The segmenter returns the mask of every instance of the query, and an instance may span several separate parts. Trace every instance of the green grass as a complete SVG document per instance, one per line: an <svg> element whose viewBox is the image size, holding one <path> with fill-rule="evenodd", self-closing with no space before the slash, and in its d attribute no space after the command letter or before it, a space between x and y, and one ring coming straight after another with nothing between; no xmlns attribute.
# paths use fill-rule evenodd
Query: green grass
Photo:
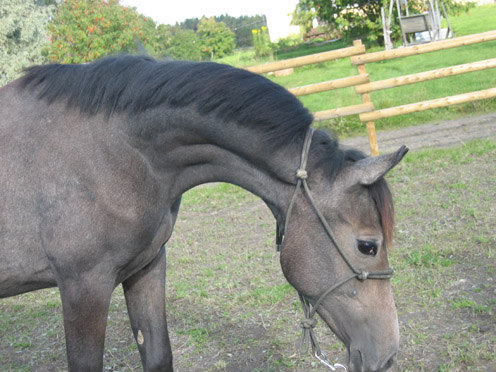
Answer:
<svg viewBox="0 0 496 372"><path fill-rule="evenodd" d="M388 257L395 271L392 283L400 321L401 345L397 371L485 371L495 363L496 338L494 334L495 315L494 282L496 263L496 247L494 199L496 140L478 140L454 148L413 151L387 176L395 198L397 225L395 244ZM220 183L193 189L186 194L173 236L167 247L167 309L176 371L321 371L321 367L309 354L298 355L294 345L301 331L298 326L302 316L296 293L281 274L278 254L274 252L274 220L260 200L238 187ZM65 350L60 301L56 289L48 289L0 300L0 363L3 371L66 370ZM106 370L141 371L139 356L130 330L122 289L117 287L110 306L104 363ZM316 330L321 346L334 362L344 362L345 349L320 320Z"/></svg>
<svg viewBox="0 0 496 372"><path fill-rule="evenodd" d="M493 360L492 353L496 344L486 333L474 332L474 324L486 324L494 319L494 304L488 295L495 288L485 284L487 271L494 276L494 232L491 225L494 213L491 186L496 183L496 174L487 171L471 172L482 164L487 164L496 157L496 140L476 140L456 148L423 150L410 153L388 177L395 193L398 227L396 246L391 253L390 259L395 271L393 281L401 322L403 358L400 362L401 370L484 371L483 366ZM171 247L172 252L169 276L172 288L179 282L183 292L179 301L191 301L200 308L214 309L224 320L205 324L204 315L191 314L197 325L185 331L186 341L196 348L193 354L209 352L223 321L250 324L257 318L272 331L270 340L275 350L292 348L294 333L285 338L278 335L292 325L267 309L281 307L298 315L300 311L294 291L285 281L267 279L268 271L258 271L262 262L268 262L277 271L278 264L274 262L272 226L268 225L263 228L269 231L263 252L247 252L234 242L235 251L215 255L198 253L193 240L191 251L176 240ZM219 200L225 198L236 210L241 203L244 208L256 202L248 193L234 186L222 184L190 190L188 195L198 213L208 216L212 207L225 204ZM319 370L310 359L302 365L301 361L269 351L265 355L269 366L259 370ZM248 350L261 342L256 337L250 336L241 340L236 337L235 344ZM329 340L324 337L324 348L338 355L343 352L342 345L334 339ZM474 290L462 290L457 283L479 279L481 284ZM226 358L217 360L217 370L232 370ZM177 250L190 267L174 264ZM227 231L232 220L227 216L219 222L222 230ZM239 266L235 268L218 262L232 259ZM243 223L248 229L255 222L247 216ZM464 330L453 332L449 329L454 322ZM212 301L213 293L223 299L218 303ZM318 328L319 338L326 334L325 328ZM206 343L201 336L206 332L209 336ZM237 309L242 309L242 313L233 318ZM193 332L196 327L203 332L198 335ZM194 269L201 261L202 269ZM192 238L207 240L201 235ZM171 305L171 312L180 310ZM426 342L433 345L426 351ZM228 344L222 343L221 348L229 348ZM413 316L412 324L405 320ZM430 359L436 359L435 369Z"/></svg>
<svg viewBox="0 0 496 372"><path fill-rule="evenodd" d="M195 209L197 207L204 208L205 203L209 203L211 207L222 208L230 207L238 205L239 206L248 200L254 200L255 197L236 186L225 183L215 183L213 184L207 184L190 190L183 195L181 203L182 208L191 208Z"/></svg>
<svg viewBox="0 0 496 372"><path fill-rule="evenodd" d="M390 107L496 87L496 74L494 69L482 71L389 89L370 93L376 109ZM366 70L374 81L460 64L472 62L496 57L496 42L493 41L388 61L366 64ZM378 120L375 127L379 130L398 128L479 113L496 111L496 99L488 99L470 103ZM300 86L327 80L332 80L357 74L356 67L350 65L349 58L296 68L292 75L277 78L270 76L273 81L287 88ZM492 30L496 28L496 5L486 5L471 9L469 13L463 13L458 16L451 16L450 20L456 36L460 36ZM361 97L355 93L353 88L348 88L300 97L303 104L313 112L361 103ZM332 128L343 136L353 135L364 132L364 124L359 121L358 116L351 116L322 122L317 125ZM344 47L352 45L351 41L342 40L338 42L319 46L304 46L294 51L278 55L277 59L282 59ZM246 51L237 58L232 57L222 61L239 66L249 66L250 52ZM367 52L383 50L379 47L368 47ZM251 65L259 64L263 60L252 60Z"/></svg>

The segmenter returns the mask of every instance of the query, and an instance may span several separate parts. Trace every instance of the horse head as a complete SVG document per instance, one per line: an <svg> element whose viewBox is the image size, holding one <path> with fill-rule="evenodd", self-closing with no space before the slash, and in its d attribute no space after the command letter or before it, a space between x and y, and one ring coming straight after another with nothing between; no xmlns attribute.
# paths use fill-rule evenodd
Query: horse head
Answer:
<svg viewBox="0 0 496 372"><path fill-rule="evenodd" d="M301 165L297 172L297 185L286 217L285 236L281 251L281 265L286 278L299 291L302 302L313 308L307 318L311 318L316 311L348 349L348 366L351 371L385 371L394 364L399 342L398 321L389 278L393 275L388 263L387 248L391 243L393 224L393 208L391 194L383 176L400 161L409 149L403 147L393 154L371 158L366 158L351 150L344 156L342 169L330 171L317 156L308 155L313 134L308 132L303 151Z"/></svg>

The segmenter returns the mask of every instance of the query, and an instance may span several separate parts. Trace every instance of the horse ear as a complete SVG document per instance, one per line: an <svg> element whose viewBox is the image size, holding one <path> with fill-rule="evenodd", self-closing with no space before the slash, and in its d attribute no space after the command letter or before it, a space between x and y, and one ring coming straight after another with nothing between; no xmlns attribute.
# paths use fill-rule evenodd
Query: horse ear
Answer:
<svg viewBox="0 0 496 372"><path fill-rule="evenodd" d="M353 185L359 184L364 185L371 185L384 175L401 161L409 149L404 145L395 152L390 154L373 157L368 157L360 160L351 165L350 170Z"/></svg>

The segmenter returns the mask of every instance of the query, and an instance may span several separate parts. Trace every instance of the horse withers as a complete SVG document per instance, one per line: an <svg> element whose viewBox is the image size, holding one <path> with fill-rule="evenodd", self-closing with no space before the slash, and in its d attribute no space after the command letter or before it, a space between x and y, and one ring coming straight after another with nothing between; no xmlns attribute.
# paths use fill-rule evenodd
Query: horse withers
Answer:
<svg viewBox="0 0 496 372"><path fill-rule="evenodd" d="M382 176L399 162L407 150L403 147L394 154L369 158L356 151L340 148L336 140L323 132L309 130L313 118L294 96L262 76L221 64L168 61L162 62L146 57L122 55L83 65L50 65L33 67L21 78L0 89L0 233L0 298L58 285L62 302L69 371L100 371L103 367L104 340L110 296L117 284L123 286L131 324L145 371L173 371L173 364L165 310L165 245L172 232L183 193L199 184L217 181L234 183L261 197L271 210L284 234L281 250L281 267L287 279L347 346L350 371L384 371L394 362L399 340L397 316L391 290L387 250L392 241L393 209L391 194Z"/></svg>

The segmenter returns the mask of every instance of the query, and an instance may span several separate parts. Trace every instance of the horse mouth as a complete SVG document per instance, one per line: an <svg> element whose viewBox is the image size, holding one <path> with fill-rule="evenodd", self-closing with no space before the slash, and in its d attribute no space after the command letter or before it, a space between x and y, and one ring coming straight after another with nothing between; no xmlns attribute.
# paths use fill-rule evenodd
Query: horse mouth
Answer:
<svg viewBox="0 0 496 372"><path fill-rule="evenodd" d="M367 351L361 350L357 345L353 346L353 342L349 334L344 330L336 326L336 324L333 319L325 308L320 307L317 311L329 328L340 340L346 346L347 354L347 361L345 365L336 364L333 366L340 370L345 370L351 372L384 372L389 370L396 362L396 353L397 349L393 350L389 356L383 359L379 356L377 362L370 364L370 358L367 357ZM373 356L372 359L376 359Z"/></svg>
<svg viewBox="0 0 496 372"><path fill-rule="evenodd" d="M349 348L347 350L348 357L347 366L347 370L351 372L384 372L389 370L396 362L396 352L386 359L386 362L382 366L377 369L368 369L370 368L365 369L363 357L361 351L357 350L352 354Z"/></svg>

